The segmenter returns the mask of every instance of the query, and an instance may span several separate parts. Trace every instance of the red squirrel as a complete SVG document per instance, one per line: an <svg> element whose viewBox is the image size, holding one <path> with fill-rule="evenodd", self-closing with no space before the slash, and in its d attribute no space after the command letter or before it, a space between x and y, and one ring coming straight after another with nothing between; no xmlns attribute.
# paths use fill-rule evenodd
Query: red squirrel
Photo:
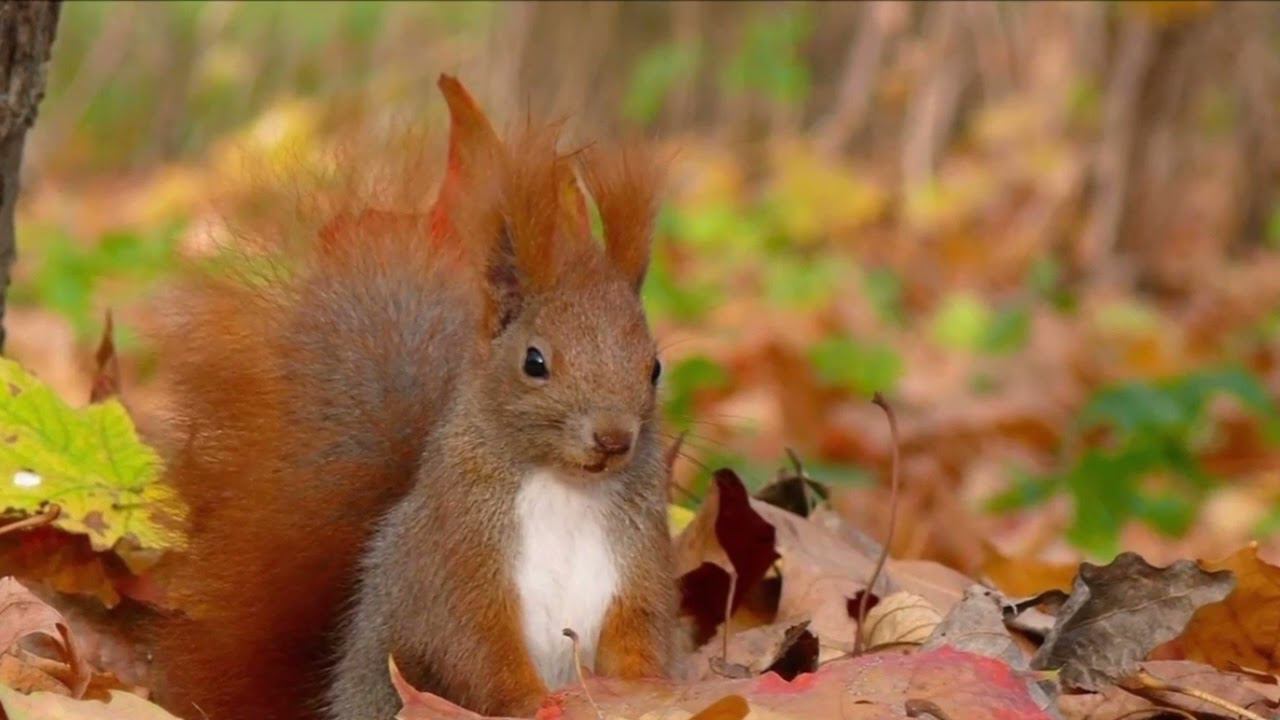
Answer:
<svg viewBox="0 0 1280 720"><path fill-rule="evenodd" d="M173 601L186 612L157 631L157 659L164 703L179 716L215 720L390 720L400 707L387 673L390 656L410 683L482 714L531 715L549 692L575 678L572 644L561 631L575 630L587 670L618 677L662 676L672 656L674 587L665 515L666 475L654 407L660 365L638 293L647 268L660 173L653 159L636 150L559 155L554 131L529 131L504 145L461 84L445 75L439 81L452 117L447 172L429 214L356 208L330 219L307 243L257 238L258 259L284 268L248 279L211 271L191 281L177 296L160 350L171 366L179 437L166 472L190 507L189 548L171 562ZM583 186L599 211L604 242L592 237Z"/></svg>

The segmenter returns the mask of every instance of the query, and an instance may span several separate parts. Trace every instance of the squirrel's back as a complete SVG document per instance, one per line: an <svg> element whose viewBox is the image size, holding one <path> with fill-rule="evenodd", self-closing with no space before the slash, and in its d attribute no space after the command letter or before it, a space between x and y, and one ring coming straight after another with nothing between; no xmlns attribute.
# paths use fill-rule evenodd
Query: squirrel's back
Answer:
<svg viewBox="0 0 1280 720"><path fill-rule="evenodd" d="M158 629L156 647L163 700L179 716L231 720L295 720L311 716L323 696L324 666L331 661L331 633L355 582L355 564L379 517L410 488L425 440L446 408L475 348L478 305L462 252L448 245L447 219L439 212L384 212L353 204L348 211L315 218L309 243L276 238L251 244L232 271L199 273L178 292L160 340L171 378L176 435L167 476L190 506L189 548L169 563L171 603L185 614ZM441 80L454 115L454 144L471 101L456 83ZM457 174L458 153L451 147L450 174ZM493 133L487 124L469 131Z"/></svg>

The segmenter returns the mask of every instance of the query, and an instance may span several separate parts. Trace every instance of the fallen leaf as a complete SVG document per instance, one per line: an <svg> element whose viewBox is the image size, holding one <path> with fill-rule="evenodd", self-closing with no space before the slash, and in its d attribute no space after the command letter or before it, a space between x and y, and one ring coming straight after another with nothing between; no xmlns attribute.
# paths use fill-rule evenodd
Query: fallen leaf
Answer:
<svg viewBox="0 0 1280 720"><path fill-rule="evenodd" d="M997 660L945 648L934 651L909 654L879 653L825 663L816 672L802 675L789 682L771 673L748 679L717 679L693 683L653 681L630 681L600 677L587 680L591 696L605 719L686 717L680 711L697 713L727 695L741 696L748 704L754 717L776 720L811 720L815 718L841 718L845 720L888 720L901 718L905 699L930 700L954 719L979 718L986 720L1047 720L1052 717L1038 708L1025 689L1025 678ZM579 689L568 689L555 694L542 710L548 720L599 720L595 708Z"/></svg>
<svg viewBox="0 0 1280 720"><path fill-rule="evenodd" d="M898 644L919 644L928 639L943 618L942 614L924 598L907 592L897 592L886 597L867 613L865 626L860 629L866 647L873 648Z"/></svg>
<svg viewBox="0 0 1280 720"><path fill-rule="evenodd" d="M747 701L738 695L729 695L718 700L689 718L689 720L743 720L751 711Z"/></svg>
<svg viewBox="0 0 1280 720"><path fill-rule="evenodd" d="M388 657L388 668L391 682L402 704L402 708L396 715L396 720L513 720L487 717L461 707L434 694L416 689L404 678L393 658Z"/></svg>
<svg viewBox="0 0 1280 720"><path fill-rule="evenodd" d="M806 621L793 625L774 623L731 633L726 645L722 641L723 625L712 640L703 645L691 658L684 676L685 680L699 680L716 677L752 677L768 672L775 672L785 679L791 679L802 672L811 672L817 667L818 651L817 639L808 629Z"/></svg>
<svg viewBox="0 0 1280 720"><path fill-rule="evenodd" d="M59 612L38 598L13 577L0 578L0 652L17 656L24 640L33 636L42 636L52 643L53 651L67 668L69 694L78 697L82 696L89 683L91 671L83 661L64 618ZM18 669L11 662L7 668L17 674Z"/></svg>
<svg viewBox="0 0 1280 720"><path fill-rule="evenodd" d="M737 475L732 470L720 469L714 475L715 486L694 518L676 540L676 568L680 578L682 612L694 618L697 625L696 641L700 644L710 638L724 618L730 586L734 588L730 614L740 606L745 595L756 587L779 556L775 549L775 528L760 516Z"/></svg>
<svg viewBox="0 0 1280 720"><path fill-rule="evenodd" d="M1220 717L1224 712L1222 708L1183 694L1153 690L1151 697L1159 701L1159 705L1122 688L1113 685L1102 688L1101 692L1065 695L1059 698L1058 705L1066 720L1097 720L1101 718L1114 718L1148 709L1154 712L1157 707L1166 706L1177 708L1189 713ZM1257 690L1257 684L1239 674L1223 672L1209 666L1188 661L1147 661L1140 664L1140 668L1169 683L1200 690L1260 714L1269 715L1276 707L1275 701Z"/></svg>
<svg viewBox="0 0 1280 720"><path fill-rule="evenodd" d="M1027 660L1004 625L1000 598L994 591L979 585L974 585L967 590L964 597L935 628L922 648L928 650L946 645L956 649L1002 660L1013 669L1028 670Z"/></svg>
<svg viewBox="0 0 1280 720"><path fill-rule="evenodd" d="M1077 571L1077 564L1048 562L1030 557L1007 557L988 543L984 543L985 557L981 572L1008 597L1029 597L1050 589L1070 590Z"/></svg>
<svg viewBox="0 0 1280 720"><path fill-rule="evenodd" d="M106 702L94 700L77 700L53 693L39 692L25 695L7 687L0 686L0 702L9 720L179 720L158 706L132 694L112 690Z"/></svg>
<svg viewBox="0 0 1280 720"><path fill-rule="evenodd" d="M25 580L38 582L58 592L95 597L106 607L114 607L121 599L120 587L128 582L131 576L121 560L109 553L95 552L87 536L65 532L50 525L0 537L0 575L21 577Z"/></svg>
<svg viewBox="0 0 1280 720"><path fill-rule="evenodd" d="M1001 660L1016 671L1029 671L1029 659L1005 625L1002 599L997 592L980 585L974 585L967 590L962 601L953 608L936 628L921 649L930 650L945 646ZM1041 683L1028 682L1028 691L1039 707L1051 714L1055 714L1051 691Z"/></svg>
<svg viewBox="0 0 1280 720"><path fill-rule="evenodd" d="M160 480L160 459L156 452L139 440L129 415L115 397L74 411L47 387L11 360L0 358L0 485L0 508L34 515L54 498L62 511L53 525L67 531L87 535L98 552L115 550L136 573L155 561L154 551L181 546L184 540L177 524L184 512L175 490Z"/></svg>
<svg viewBox="0 0 1280 720"><path fill-rule="evenodd" d="M824 660L852 651L856 622L849 611L849 600L865 589L874 568L876 558L860 552L833 531L814 521L754 500L756 511L777 529L777 547L783 579L777 614L780 622L795 622L801 619L811 619L810 628L822 644ZM875 596L882 598L902 589L924 598L941 616L956 603L973 580L931 561L906 561L889 559L873 590Z"/></svg>
<svg viewBox="0 0 1280 720"><path fill-rule="evenodd" d="M1237 667L1249 667L1274 673L1280 671L1280 568L1258 558L1256 543L1251 545L1216 563L1203 563L1207 570L1228 570L1235 574L1236 587L1224 600L1203 606L1195 612L1182 635L1171 643L1180 651L1179 656L1227 670Z"/></svg>
<svg viewBox="0 0 1280 720"><path fill-rule="evenodd" d="M119 395L121 386L119 361L115 351L113 332L113 319L109 309L106 314L103 333L99 346L95 354L96 367L89 399L91 403L97 403L112 397Z"/></svg>
<svg viewBox="0 0 1280 720"><path fill-rule="evenodd" d="M1164 568L1155 568L1135 553L1123 553L1107 566L1082 563L1070 597L1058 613L1056 624L1032 660L1033 669L1060 669L1060 679L1066 687L1094 690L1130 675L1153 648L1181 633L1197 608L1225 598L1235 583L1230 572L1206 572L1190 561L1180 561Z"/></svg>

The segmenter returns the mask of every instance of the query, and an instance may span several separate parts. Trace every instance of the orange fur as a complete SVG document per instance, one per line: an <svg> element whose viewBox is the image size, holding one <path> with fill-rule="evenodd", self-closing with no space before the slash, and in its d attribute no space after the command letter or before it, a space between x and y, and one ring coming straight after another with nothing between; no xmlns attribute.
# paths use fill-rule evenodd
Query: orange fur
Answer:
<svg viewBox="0 0 1280 720"><path fill-rule="evenodd" d="M368 157L348 157L330 174L289 189L299 203L272 196L261 201L260 213L243 227L238 270L193 274L177 294L159 344L172 383L177 436L166 475L190 506L190 549L170 562L173 601L184 613L157 630L157 665L165 675L159 695L178 716L217 720L301 720L319 717L339 619L352 600L362 554L380 518L409 492L422 465L421 453L473 358L483 354L506 301L490 277L514 257L522 293L550 292L553 287L619 273L637 286L645 264L654 176L644 164L598 160L587 183L605 221L608 253L598 252L587 231L585 206L568 159L555 152L555 132L535 129L505 148L461 84L445 75L440 82L452 120L447 169L434 204L427 197L435 183L421 138L389 150L387 163ZM492 583L492 562L458 553L459 574L474 574L474 596L459 611L477 613L470 624L489 650L458 686L473 688L464 699L474 708L527 708L542 688L531 667L508 661L523 648L513 598ZM601 666L628 675L653 673L657 655L625 649L654 618L624 603L612 614ZM397 655L410 681L427 670Z"/></svg>

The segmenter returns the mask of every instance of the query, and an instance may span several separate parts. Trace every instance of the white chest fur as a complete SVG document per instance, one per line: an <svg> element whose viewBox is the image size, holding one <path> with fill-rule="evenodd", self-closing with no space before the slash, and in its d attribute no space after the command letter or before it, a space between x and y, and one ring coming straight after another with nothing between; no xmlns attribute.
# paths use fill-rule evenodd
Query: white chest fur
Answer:
<svg viewBox="0 0 1280 720"><path fill-rule="evenodd" d="M567 627L579 635L581 660L588 669L592 668L603 619L618 586L618 573L606 526L606 487L582 487L559 479L554 473L542 471L526 476L516 501L520 539L513 573L522 607L524 638L539 673L550 688L560 687L575 679L571 641L562 632Z"/></svg>

